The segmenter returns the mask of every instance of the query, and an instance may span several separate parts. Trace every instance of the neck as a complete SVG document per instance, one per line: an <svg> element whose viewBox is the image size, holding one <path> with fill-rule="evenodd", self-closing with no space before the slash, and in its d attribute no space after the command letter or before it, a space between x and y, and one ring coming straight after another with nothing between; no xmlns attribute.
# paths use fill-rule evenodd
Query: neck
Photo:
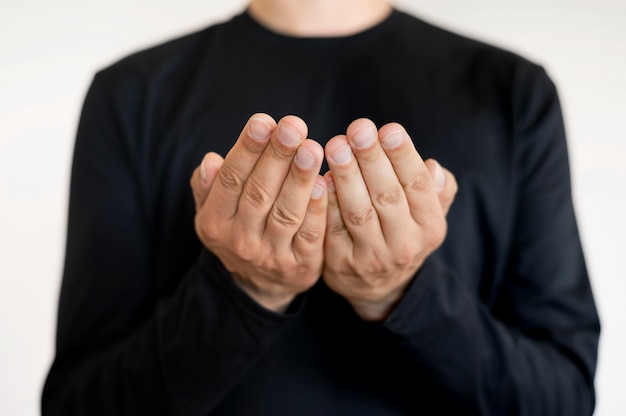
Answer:
<svg viewBox="0 0 626 416"><path fill-rule="evenodd" d="M386 18L391 11L391 7L386 0L251 0L248 10L254 19L271 30L291 36L304 37L329 37L346 36L358 33L376 25Z"/></svg>

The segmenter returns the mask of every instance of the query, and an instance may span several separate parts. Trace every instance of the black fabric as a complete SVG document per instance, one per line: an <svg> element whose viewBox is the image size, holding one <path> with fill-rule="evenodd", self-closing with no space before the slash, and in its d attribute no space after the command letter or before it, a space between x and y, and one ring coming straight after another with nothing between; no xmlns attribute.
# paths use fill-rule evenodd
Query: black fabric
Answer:
<svg viewBox="0 0 626 416"><path fill-rule="evenodd" d="M513 54L449 33L397 10L380 25L357 35L339 38L294 38L269 32L244 13L226 22L128 57L97 74L85 100L76 141L70 200L67 251L59 309L56 357L42 394L43 415L292 415L406 415L410 414L567 415L591 414L594 402L593 383L599 327L572 206L568 160L561 114L555 88L542 68ZM226 155L250 115L264 111L276 118L293 113L307 121L311 137L323 144L358 117L368 117L379 125L395 120L405 126L424 158L434 157L456 175L460 189L448 217L450 230L443 246L427 259L401 302L384 323L362 323L347 303L321 283L295 301L286 315L276 314L259 307L239 289L217 259L201 247L193 229L194 206L188 178L208 150Z"/></svg>

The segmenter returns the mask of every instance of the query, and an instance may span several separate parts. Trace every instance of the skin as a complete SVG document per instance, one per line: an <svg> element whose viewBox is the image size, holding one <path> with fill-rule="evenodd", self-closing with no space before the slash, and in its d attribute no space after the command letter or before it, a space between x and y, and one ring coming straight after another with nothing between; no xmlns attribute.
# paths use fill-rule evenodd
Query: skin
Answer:
<svg viewBox="0 0 626 416"><path fill-rule="evenodd" d="M385 19L391 13L392 8L386 0L251 0L248 9L249 13L260 23L276 32L298 37L315 37L344 36L354 34L371 27Z"/></svg>
<svg viewBox="0 0 626 416"><path fill-rule="evenodd" d="M312 287L322 274L329 287L349 301L358 315L370 322L387 318L424 261L444 241L446 230L446 215L458 188L454 176L433 160L423 161L403 127L394 122L379 129L368 119L359 119L351 123L345 134L332 138L323 150L318 143L306 138L307 128L304 121L294 116L286 116L277 123L267 114L254 114L244 128L238 140L224 160L216 153L208 153L192 176L191 184L196 202L196 231L203 244L219 258L241 287L260 305L277 312L283 312L296 295ZM324 152L331 171L323 178L318 175Z"/></svg>

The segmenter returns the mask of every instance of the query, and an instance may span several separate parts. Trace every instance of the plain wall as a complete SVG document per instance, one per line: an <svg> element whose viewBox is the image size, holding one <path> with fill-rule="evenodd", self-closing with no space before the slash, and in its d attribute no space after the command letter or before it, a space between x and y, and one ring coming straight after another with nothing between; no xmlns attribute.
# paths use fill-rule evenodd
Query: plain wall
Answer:
<svg viewBox="0 0 626 416"><path fill-rule="evenodd" d="M166 1L133 0L82 1L0 0L0 415L38 415L42 381L52 359L57 301L63 257L71 154L78 116L84 95L95 71L131 52L222 19L243 8L245 1L190 0ZM626 415L626 323L626 267L624 238L626 234L626 135L624 127L626 113L626 0L414 0L399 0L395 3L429 21L517 52L545 66L560 90L569 139L575 200L585 250L603 326L597 382L598 400L596 415Z"/></svg>

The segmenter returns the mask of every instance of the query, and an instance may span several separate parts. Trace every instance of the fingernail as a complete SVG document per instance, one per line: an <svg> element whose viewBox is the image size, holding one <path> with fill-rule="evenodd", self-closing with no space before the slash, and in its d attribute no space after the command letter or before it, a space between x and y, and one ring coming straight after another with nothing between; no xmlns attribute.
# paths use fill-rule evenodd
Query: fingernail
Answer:
<svg viewBox="0 0 626 416"><path fill-rule="evenodd" d="M441 192L444 188L445 187L446 177L444 172L441 166L437 162L434 181L437 192Z"/></svg>
<svg viewBox="0 0 626 416"><path fill-rule="evenodd" d="M365 128L353 136L351 142L358 148L366 148L370 146L374 143L375 139L375 130L371 128Z"/></svg>
<svg viewBox="0 0 626 416"><path fill-rule="evenodd" d="M295 161L296 165L302 169L307 170L313 167L315 163L315 158L311 152L301 146L297 151L295 157Z"/></svg>
<svg viewBox="0 0 626 416"><path fill-rule="evenodd" d="M285 145L291 147L298 145L301 140L300 134L292 127L284 123L280 125L279 136L279 140Z"/></svg>
<svg viewBox="0 0 626 416"><path fill-rule="evenodd" d="M349 163L352 159L353 155L351 149L349 145L344 145L331 154L331 158L335 164L339 165L343 165Z"/></svg>
<svg viewBox="0 0 626 416"><path fill-rule="evenodd" d="M253 118L250 122L249 129L249 133L251 137L255 140L259 142L263 142L267 140L271 133L271 126L264 120L260 118Z"/></svg>
<svg viewBox="0 0 626 416"><path fill-rule="evenodd" d="M385 137L382 141L383 144L385 148L390 149L394 149L398 147L402 144L403 140L403 135L401 131L398 130L391 133Z"/></svg>
<svg viewBox="0 0 626 416"><path fill-rule="evenodd" d="M325 191L325 188L317 183L315 183L313 188L312 191L311 198L314 199L321 199Z"/></svg>

